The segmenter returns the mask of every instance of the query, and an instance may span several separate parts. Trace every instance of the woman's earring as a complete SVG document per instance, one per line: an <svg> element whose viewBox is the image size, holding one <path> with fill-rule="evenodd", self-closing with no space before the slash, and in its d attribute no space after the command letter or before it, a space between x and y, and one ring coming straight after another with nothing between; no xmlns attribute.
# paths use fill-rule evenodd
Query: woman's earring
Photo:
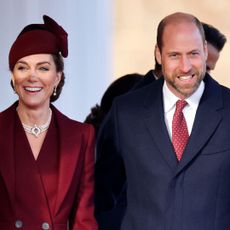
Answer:
<svg viewBox="0 0 230 230"><path fill-rule="evenodd" d="M56 96L58 94L56 93L57 87L56 86L54 87L53 96Z"/></svg>

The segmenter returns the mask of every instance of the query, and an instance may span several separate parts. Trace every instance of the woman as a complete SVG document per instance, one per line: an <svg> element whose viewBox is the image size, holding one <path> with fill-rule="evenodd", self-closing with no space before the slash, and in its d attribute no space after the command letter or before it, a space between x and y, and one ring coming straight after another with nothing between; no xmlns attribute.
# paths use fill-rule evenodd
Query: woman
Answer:
<svg viewBox="0 0 230 230"><path fill-rule="evenodd" d="M94 218L93 192L94 152L94 134L92 126L74 121L68 118L56 109L51 103L59 97L64 83L64 65L62 57L68 57L67 32L48 16L43 16L44 24L32 24L25 27L12 45L9 55L9 66L12 73L12 85L18 96L18 101L0 114L0 216L0 229L8 230L13 229L35 230L42 229L65 230L97 230L97 225Z"/></svg>

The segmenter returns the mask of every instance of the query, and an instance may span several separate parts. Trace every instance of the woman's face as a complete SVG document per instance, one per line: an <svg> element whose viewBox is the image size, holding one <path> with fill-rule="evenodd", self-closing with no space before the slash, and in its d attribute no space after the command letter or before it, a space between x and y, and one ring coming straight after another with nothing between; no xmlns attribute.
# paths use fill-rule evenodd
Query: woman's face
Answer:
<svg viewBox="0 0 230 230"><path fill-rule="evenodd" d="M35 108L40 108L44 107L49 106L50 101L50 97L53 93L54 89L58 84L61 78L61 72L57 72L55 64L52 55L48 54L34 54L36 55L31 55L24 57L17 61L14 67L12 74L12 79L15 90L19 97L19 104L26 107Z"/></svg>

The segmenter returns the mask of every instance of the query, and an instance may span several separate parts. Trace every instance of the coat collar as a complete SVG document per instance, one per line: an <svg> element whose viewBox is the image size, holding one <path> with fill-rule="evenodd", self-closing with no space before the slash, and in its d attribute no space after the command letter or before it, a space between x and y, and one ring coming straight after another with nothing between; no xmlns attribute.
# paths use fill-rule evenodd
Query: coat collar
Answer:
<svg viewBox="0 0 230 230"><path fill-rule="evenodd" d="M208 75L206 75L205 80L205 89L200 101L197 111L192 131L188 144L186 147L183 157L178 166L176 173L177 175L187 165L194 159L199 155L203 146L205 146L211 136L212 136L220 122L221 122L222 118L223 103L222 90L219 84Z"/></svg>
<svg viewBox="0 0 230 230"><path fill-rule="evenodd" d="M74 127L73 121L72 121L60 112L53 106L51 106L52 109L56 117L59 132L60 150L60 159L59 176L59 180L57 192L56 211L57 213L61 207L63 201L66 196L71 184L77 167L77 163L79 159L80 156L77 156L75 151L76 151L82 147L78 144L81 143L78 139L81 138L80 135L76 134L76 132L71 132L69 131L74 130L73 125Z"/></svg>
<svg viewBox="0 0 230 230"><path fill-rule="evenodd" d="M205 84L205 89L199 104L196 115L191 135L188 144L186 148L182 159L179 163L177 162L171 141L169 137L164 118L163 100L162 89L164 80L160 79L150 86L149 87L145 97L144 104L144 111L143 116L146 126L159 150L159 152L162 156L175 175L177 175L187 165L199 154L201 149L206 143L215 130L222 118L221 111L223 107L223 101L222 97L221 88L219 84L208 75L206 75L204 80Z"/></svg>
<svg viewBox="0 0 230 230"><path fill-rule="evenodd" d="M68 118L58 111L55 107L51 105L53 113L56 118L59 132L60 148L60 159L59 178L57 199L56 206L57 213L68 191L70 185L73 178L78 158L73 153L73 149L81 148L77 140L80 136L76 136L76 132L71 134L70 130L73 130L73 122ZM18 103L16 102L6 110L0 114L0 172L4 180L9 194L12 207L14 206L15 188L15 172L13 152L14 135L15 119L16 108Z"/></svg>
<svg viewBox="0 0 230 230"><path fill-rule="evenodd" d="M178 164L173 150L171 141L168 132L165 122L164 117L163 100L163 96L162 89L164 81L163 79L159 79L148 87L148 91L144 100L144 110L143 114L145 125L153 139L154 142L157 146L159 150L159 152L158 152L164 159L172 171L173 172L174 172Z"/></svg>

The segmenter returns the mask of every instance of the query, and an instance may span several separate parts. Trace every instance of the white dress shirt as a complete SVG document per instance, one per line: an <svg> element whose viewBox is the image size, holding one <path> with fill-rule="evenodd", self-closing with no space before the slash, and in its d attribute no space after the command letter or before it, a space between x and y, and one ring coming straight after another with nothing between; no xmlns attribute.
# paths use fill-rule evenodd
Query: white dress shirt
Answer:
<svg viewBox="0 0 230 230"><path fill-rule="evenodd" d="M184 107L183 112L186 121L189 134L190 135L191 134L194 121L199 102L204 91L205 86L203 81L202 81L199 86L197 90L188 98L186 98L186 102L189 103ZM181 99L177 97L169 90L169 89L166 83L167 82L164 82L163 89L163 97L164 113L165 121L168 131L170 137L172 140L172 121L176 106L176 102Z"/></svg>

